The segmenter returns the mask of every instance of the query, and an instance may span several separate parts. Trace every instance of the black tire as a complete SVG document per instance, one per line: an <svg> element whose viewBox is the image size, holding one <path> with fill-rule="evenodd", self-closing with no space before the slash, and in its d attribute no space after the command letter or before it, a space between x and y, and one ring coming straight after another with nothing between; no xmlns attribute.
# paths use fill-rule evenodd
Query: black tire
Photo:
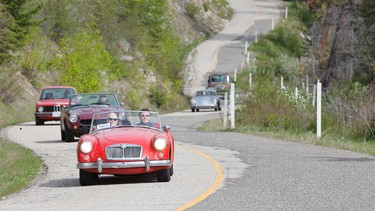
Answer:
<svg viewBox="0 0 375 211"><path fill-rule="evenodd" d="M35 120L35 124L38 125L44 125L44 120L42 120L36 117Z"/></svg>
<svg viewBox="0 0 375 211"><path fill-rule="evenodd" d="M190 111L195 112L195 109L193 108L190 109L192 110Z"/></svg>
<svg viewBox="0 0 375 211"><path fill-rule="evenodd" d="M170 169L170 176L173 176L174 172L173 164Z"/></svg>
<svg viewBox="0 0 375 211"><path fill-rule="evenodd" d="M199 112L199 109L196 109L197 112Z"/></svg>
<svg viewBox="0 0 375 211"><path fill-rule="evenodd" d="M215 106L214 111L218 111L218 108L216 107Z"/></svg>
<svg viewBox="0 0 375 211"><path fill-rule="evenodd" d="M61 128L61 140L64 141L65 141L65 130L64 132Z"/></svg>
<svg viewBox="0 0 375 211"><path fill-rule="evenodd" d="M81 169L79 171L79 181L81 186L83 186L92 185L94 181L94 180L98 179L98 174L96 173L87 172Z"/></svg>
<svg viewBox="0 0 375 211"><path fill-rule="evenodd" d="M75 141L75 138L72 131L65 125L65 141L67 142L71 142Z"/></svg>
<svg viewBox="0 0 375 211"><path fill-rule="evenodd" d="M169 182L171 178L171 169L169 168L170 169L161 170L157 172L157 181L160 182Z"/></svg>

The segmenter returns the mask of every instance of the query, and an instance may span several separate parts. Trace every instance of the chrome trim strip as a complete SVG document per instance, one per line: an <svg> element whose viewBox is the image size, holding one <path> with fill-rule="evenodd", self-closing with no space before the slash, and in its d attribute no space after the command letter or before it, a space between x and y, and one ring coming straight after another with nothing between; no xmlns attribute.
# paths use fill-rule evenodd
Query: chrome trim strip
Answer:
<svg viewBox="0 0 375 211"><path fill-rule="evenodd" d="M102 172L103 162L101 158L98 158L97 163L98 168L97 166L98 169L98 173L101 173Z"/></svg>
<svg viewBox="0 0 375 211"><path fill-rule="evenodd" d="M149 172L150 170L150 159L147 155L145 158L146 171Z"/></svg>
<svg viewBox="0 0 375 211"><path fill-rule="evenodd" d="M99 162L81 163L77 163L77 169L91 169L95 168L102 171L102 169L107 169L105 168L114 169L132 168L143 167L147 168L154 167L171 166L171 161L169 160L158 160L154 161L149 161L149 164L147 164L147 161L126 162Z"/></svg>

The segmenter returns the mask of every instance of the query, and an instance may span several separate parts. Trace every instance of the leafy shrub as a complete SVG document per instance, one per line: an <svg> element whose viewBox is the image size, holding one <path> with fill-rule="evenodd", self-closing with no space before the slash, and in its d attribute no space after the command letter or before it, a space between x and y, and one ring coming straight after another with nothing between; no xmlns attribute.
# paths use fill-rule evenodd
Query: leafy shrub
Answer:
<svg viewBox="0 0 375 211"><path fill-rule="evenodd" d="M0 101L4 103L5 104L9 104L15 101L22 91L22 87L20 85L21 81L19 81L19 76L16 71L16 70L11 67L3 65L1 65L0 68Z"/></svg>
<svg viewBox="0 0 375 211"><path fill-rule="evenodd" d="M308 28L310 28L312 25L315 19L314 14L309 11L309 7L307 3L303 2L295 1L291 4L290 11L291 15L296 17Z"/></svg>
<svg viewBox="0 0 375 211"><path fill-rule="evenodd" d="M40 88L44 82L41 75L48 72L49 68L50 62L53 58L53 54L54 55L58 53L58 48L56 44L50 40L42 32L40 28L34 28L32 32L26 37L26 41L27 45L26 45L21 49L19 59L19 64L21 68L21 72L35 88Z"/></svg>
<svg viewBox="0 0 375 211"><path fill-rule="evenodd" d="M327 128L334 133L358 139L374 140L375 134L374 124L375 114L375 109L374 105L375 99L369 92L370 91L368 86L362 86L359 84L354 84L354 86L339 90L332 91L324 95L323 115L327 115L326 122Z"/></svg>
<svg viewBox="0 0 375 211"><path fill-rule="evenodd" d="M81 93L84 92L94 92L100 90L104 82L104 78L109 70L112 64L112 60L109 54L105 49L104 44L101 37L97 31L90 32L83 32L70 36L65 37L60 43L62 52L61 57L56 58L53 62L53 66L59 70L60 74L60 80L61 84L70 85L76 87L77 91Z"/></svg>
<svg viewBox="0 0 375 211"><path fill-rule="evenodd" d="M166 104L167 98L167 93L163 86L161 85L157 86L155 86L150 88L150 95L149 93L150 102L155 105L156 105L157 108L159 108Z"/></svg>
<svg viewBox="0 0 375 211"><path fill-rule="evenodd" d="M249 99L245 103L245 108L238 111L237 118L238 124L241 126L263 127L272 130L286 130L303 132L308 130L311 124L314 120L314 112L307 104L302 95L300 98L289 97L294 94L285 92L281 92L279 88L279 84L270 78L259 77L259 75L255 75L255 86L251 91Z"/></svg>
<svg viewBox="0 0 375 211"><path fill-rule="evenodd" d="M141 105L141 99L143 99L139 97L139 94L137 90L133 89L134 90L127 90L129 91L125 92L126 98L126 106L130 108L131 109L139 109Z"/></svg>
<svg viewBox="0 0 375 211"><path fill-rule="evenodd" d="M205 1L203 4L204 11L207 12L208 11L210 6L210 2L209 1Z"/></svg>
<svg viewBox="0 0 375 211"><path fill-rule="evenodd" d="M185 7L186 13L186 15L190 17L191 19L196 20L196 15L198 14L199 10L199 8L195 5L191 3L187 3Z"/></svg>
<svg viewBox="0 0 375 211"><path fill-rule="evenodd" d="M292 54L294 56L298 57L302 56L303 50L302 45L303 47L303 41L299 34L296 32L285 27L281 26L282 27L276 27L274 31L265 37L277 45L281 47Z"/></svg>

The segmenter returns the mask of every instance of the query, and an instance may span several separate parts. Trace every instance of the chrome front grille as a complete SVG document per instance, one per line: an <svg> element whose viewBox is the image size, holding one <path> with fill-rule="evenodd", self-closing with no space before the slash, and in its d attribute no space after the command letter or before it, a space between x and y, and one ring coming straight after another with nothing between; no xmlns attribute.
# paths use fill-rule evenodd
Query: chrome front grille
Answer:
<svg viewBox="0 0 375 211"><path fill-rule="evenodd" d="M106 155L107 159L112 160L117 159L115 160L122 159L130 160L133 159L141 159L142 147L137 145L117 144L119 145L113 145L106 147Z"/></svg>
<svg viewBox="0 0 375 211"><path fill-rule="evenodd" d="M61 110L61 106L59 105L54 105L53 110L55 112L60 112Z"/></svg>

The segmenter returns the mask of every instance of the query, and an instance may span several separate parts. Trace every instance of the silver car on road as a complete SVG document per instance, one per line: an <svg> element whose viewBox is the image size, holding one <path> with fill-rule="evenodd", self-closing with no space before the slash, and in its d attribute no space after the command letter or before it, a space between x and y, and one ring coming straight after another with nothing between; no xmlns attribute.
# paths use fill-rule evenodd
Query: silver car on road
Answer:
<svg viewBox="0 0 375 211"><path fill-rule="evenodd" d="M192 98L190 102L191 106L191 111L193 112L197 111L197 112L201 109L213 109L216 111L221 110L220 102L220 98L217 94L216 90L212 89L205 89L207 90L203 90L197 91L195 97Z"/></svg>

